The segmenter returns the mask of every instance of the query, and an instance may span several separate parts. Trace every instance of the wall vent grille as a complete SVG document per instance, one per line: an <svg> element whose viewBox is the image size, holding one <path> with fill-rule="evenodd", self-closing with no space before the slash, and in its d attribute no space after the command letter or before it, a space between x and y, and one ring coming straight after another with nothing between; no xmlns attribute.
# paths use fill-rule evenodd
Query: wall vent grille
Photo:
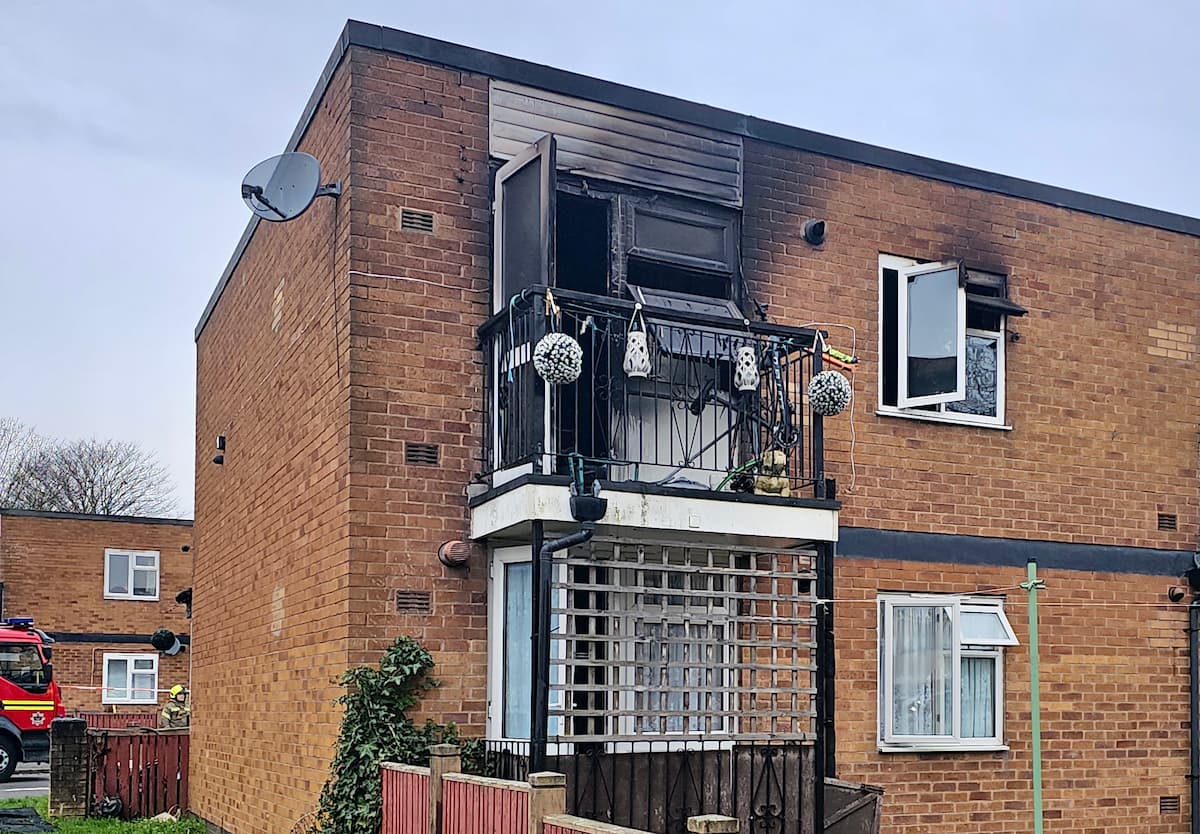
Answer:
<svg viewBox="0 0 1200 834"><path fill-rule="evenodd" d="M409 442L405 446L405 463L409 465L438 465L440 458L440 447L436 444Z"/></svg>
<svg viewBox="0 0 1200 834"><path fill-rule="evenodd" d="M1173 531L1177 529L1177 514L1158 513L1157 518L1157 525L1159 530Z"/></svg>
<svg viewBox="0 0 1200 834"><path fill-rule="evenodd" d="M404 208L401 209L400 224L401 230L425 233L433 233L435 217L433 213Z"/></svg>
<svg viewBox="0 0 1200 834"><path fill-rule="evenodd" d="M432 608L431 593L427 591L405 590L396 590L395 595L396 610L400 613L409 613L430 614Z"/></svg>
<svg viewBox="0 0 1200 834"><path fill-rule="evenodd" d="M1172 796L1160 796L1159 805L1160 815L1171 815L1180 813L1181 809L1181 800L1179 795Z"/></svg>

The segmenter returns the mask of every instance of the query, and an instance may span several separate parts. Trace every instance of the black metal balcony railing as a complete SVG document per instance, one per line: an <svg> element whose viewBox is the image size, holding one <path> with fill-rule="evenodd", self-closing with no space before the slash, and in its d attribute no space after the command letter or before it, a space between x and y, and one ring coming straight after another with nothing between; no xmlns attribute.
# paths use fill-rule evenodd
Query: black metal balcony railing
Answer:
<svg viewBox="0 0 1200 834"><path fill-rule="evenodd" d="M813 331L651 307L642 308L650 359L646 376L628 375L623 368L634 302L559 290L552 291L558 315L547 315L546 288L532 288L483 325L479 332L485 367L484 474L525 467L546 474L570 475L581 485L597 478L712 490L750 492L757 485L776 495L785 483L790 495L825 497L822 418L807 407L807 383L821 368L821 356L813 350ZM583 347L583 371L577 382L547 387L531 362L535 345L552 327L572 335ZM737 359L749 349L757 369L757 378L736 375Z"/></svg>

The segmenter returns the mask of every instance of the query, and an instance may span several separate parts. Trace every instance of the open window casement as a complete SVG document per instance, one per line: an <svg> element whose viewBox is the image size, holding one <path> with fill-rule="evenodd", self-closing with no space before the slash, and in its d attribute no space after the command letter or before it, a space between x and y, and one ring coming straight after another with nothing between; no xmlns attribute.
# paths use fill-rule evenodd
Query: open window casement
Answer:
<svg viewBox="0 0 1200 834"><path fill-rule="evenodd" d="M905 408L960 401L966 398L966 297L963 268L960 262L953 261L915 265L900 269L897 297L898 322L897 345L897 406Z"/></svg>
<svg viewBox="0 0 1200 834"><path fill-rule="evenodd" d="M556 146L554 135L547 134L506 163L497 172L494 210L493 291L493 312L503 311L512 297L528 287L540 284L550 286L555 284Z"/></svg>

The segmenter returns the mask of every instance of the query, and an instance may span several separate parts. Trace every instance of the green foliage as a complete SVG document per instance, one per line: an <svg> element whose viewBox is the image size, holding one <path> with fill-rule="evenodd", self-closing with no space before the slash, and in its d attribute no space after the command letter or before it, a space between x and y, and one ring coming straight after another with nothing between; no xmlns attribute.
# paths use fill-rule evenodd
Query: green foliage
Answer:
<svg viewBox="0 0 1200 834"><path fill-rule="evenodd" d="M206 828L202 821L194 817L185 816L176 822L157 822L146 819L132 821L92 818L85 819L69 818L50 818L47 811L48 801L46 797L22 799L0 800L0 807L34 807L43 818L47 819L57 826L58 834L205 834Z"/></svg>
<svg viewBox="0 0 1200 834"><path fill-rule="evenodd" d="M439 743L459 743L456 727L430 721L418 726L406 713L418 703L422 694L437 683L426 676L434 664L431 655L415 640L405 637L397 640L384 654L378 667L360 666L345 672L338 682L348 690L337 701L345 708L330 777L322 791L319 804L319 824L323 834L379 834L381 818L380 765L385 761L417 765L429 765L429 746Z"/></svg>

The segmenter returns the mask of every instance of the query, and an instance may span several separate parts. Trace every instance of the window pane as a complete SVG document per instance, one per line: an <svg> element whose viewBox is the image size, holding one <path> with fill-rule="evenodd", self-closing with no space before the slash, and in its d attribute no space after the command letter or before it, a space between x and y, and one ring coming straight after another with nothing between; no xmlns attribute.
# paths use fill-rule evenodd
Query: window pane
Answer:
<svg viewBox="0 0 1200 834"><path fill-rule="evenodd" d="M908 351L908 397L919 397L956 392L958 377L958 315L959 295L958 268L954 268L908 277L908 319L907 323Z"/></svg>
<svg viewBox="0 0 1200 834"><path fill-rule="evenodd" d="M148 670L152 671L154 668L154 659L134 659L134 670L139 671Z"/></svg>
<svg viewBox="0 0 1200 834"><path fill-rule="evenodd" d="M532 614L532 563L505 564L503 704L503 735L507 738L530 738L531 683L532 665L531 660Z"/></svg>
<svg viewBox="0 0 1200 834"><path fill-rule="evenodd" d="M125 699L129 698L128 685L128 662L124 659L109 659L106 663L106 677L107 689L104 695L111 699Z"/></svg>
<svg viewBox="0 0 1200 834"><path fill-rule="evenodd" d="M995 729L995 684L996 663L994 658L986 657L964 657L961 661L962 710L961 727L961 737L966 738L994 738L996 734Z"/></svg>
<svg viewBox="0 0 1200 834"><path fill-rule="evenodd" d="M108 554L108 594L129 594L129 556L125 554Z"/></svg>
<svg viewBox="0 0 1200 834"><path fill-rule="evenodd" d="M954 633L950 608L943 606L914 607L898 606L893 609L893 624L891 640L893 662L891 687L893 733L899 735L952 735Z"/></svg>
<svg viewBox="0 0 1200 834"><path fill-rule="evenodd" d="M962 401L947 403L946 410L955 412L991 416L997 416L998 346L996 338L968 334L966 341L966 398Z"/></svg>
<svg viewBox="0 0 1200 834"><path fill-rule="evenodd" d="M960 615L960 626L963 644L969 644L974 642L1008 641L1008 634L1001 619L997 612L969 611L963 610Z"/></svg>
<svg viewBox="0 0 1200 834"><path fill-rule="evenodd" d="M135 700L146 701L154 701L157 699L156 686L156 676L152 674L139 673L133 675L132 685L133 689L132 697Z"/></svg>
<svg viewBox="0 0 1200 834"><path fill-rule="evenodd" d="M135 558L135 567L155 568L157 565L157 557L150 555L137 555Z"/></svg>
<svg viewBox="0 0 1200 834"><path fill-rule="evenodd" d="M157 596L157 572L138 569L134 571L134 577L133 592L135 596Z"/></svg>

